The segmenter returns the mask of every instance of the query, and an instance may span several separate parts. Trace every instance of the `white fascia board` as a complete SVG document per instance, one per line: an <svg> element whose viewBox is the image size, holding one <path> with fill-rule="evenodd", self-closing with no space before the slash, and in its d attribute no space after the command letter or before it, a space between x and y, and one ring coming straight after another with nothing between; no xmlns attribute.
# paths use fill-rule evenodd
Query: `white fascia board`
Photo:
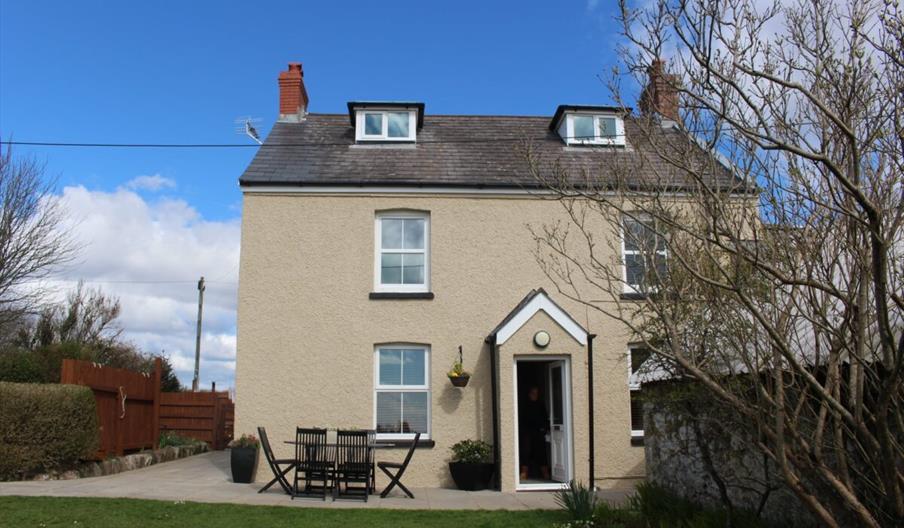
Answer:
<svg viewBox="0 0 904 528"><path fill-rule="evenodd" d="M542 310L564 330L582 345L587 345L587 332L563 310L550 300L548 296L543 293L539 293L496 333L496 345L502 345L511 337L539 311Z"/></svg>
<svg viewBox="0 0 904 528"><path fill-rule="evenodd" d="M242 193L275 194L289 193L296 194L321 194L325 193L334 194L444 194L467 195L479 194L484 195L516 195L559 196L555 191L548 189L496 188L435 186L371 185L366 186L352 185L246 185L240 185Z"/></svg>
<svg viewBox="0 0 904 528"><path fill-rule="evenodd" d="M482 195L559 197L560 193L552 189L504 188L471 187L461 186L416 186L394 185L267 185L245 184L240 186L241 191L246 194L398 194L407 194L416 195L433 194L456 195ZM662 193L669 196L680 197L693 195L689 192L679 192ZM594 195L615 196L619 193L612 191L595 191ZM655 193L638 192L653 197Z"/></svg>

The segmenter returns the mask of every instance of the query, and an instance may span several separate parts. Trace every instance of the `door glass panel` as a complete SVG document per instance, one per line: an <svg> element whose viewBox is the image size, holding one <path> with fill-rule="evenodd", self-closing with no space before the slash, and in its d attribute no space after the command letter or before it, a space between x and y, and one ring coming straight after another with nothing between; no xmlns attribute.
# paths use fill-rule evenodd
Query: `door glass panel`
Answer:
<svg viewBox="0 0 904 528"><path fill-rule="evenodd" d="M563 371L562 367L557 365L551 369L551 378L552 389L551 393L552 405L552 414L553 424L559 425L563 424L564 413L563 406L563 393L562 377Z"/></svg>

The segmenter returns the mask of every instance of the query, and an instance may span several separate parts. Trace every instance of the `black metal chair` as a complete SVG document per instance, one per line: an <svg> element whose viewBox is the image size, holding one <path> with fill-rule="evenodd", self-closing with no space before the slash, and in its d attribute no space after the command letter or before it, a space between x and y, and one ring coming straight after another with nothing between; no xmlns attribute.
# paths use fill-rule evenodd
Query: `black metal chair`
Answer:
<svg viewBox="0 0 904 528"><path fill-rule="evenodd" d="M334 497L341 498L357 498L362 499L366 502L371 491L372 471L372 452L371 432L362 430L356 431L348 431L338 430L337 435L337 443L336 463L334 471ZM351 486L354 484L360 484L360 486Z"/></svg>
<svg viewBox="0 0 904 528"><path fill-rule="evenodd" d="M329 447L326 442L327 436L327 429L296 428L295 456L296 466L293 491L293 499L298 496L321 496L325 502L334 464ZM304 488L299 487L300 482L304 482ZM319 488L320 493L314 493ZM314 484L319 482L319 486Z"/></svg>
<svg viewBox="0 0 904 528"><path fill-rule="evenodd" d="M385 498L396 485L409 497L415 499L414 494L401 483L401 479L410 462L419 440L421 433L417 433L414 438L412 443L406 456L402 463L382 462L377 462L377 467L387 475L390 479L390 484L385 488L381 494L381 498ZM390 470L395 470L395 474Z"/></svg>
<svg viewBox="0 0 904 528"><path fill-rule="evenodd" d="M262 493L269 489L273 484L278 483L288 495L293 495L293 489L285 476L295 468L296 463L295 459L276 459L269 442L265 427L258 427L259 438L267 461L275 477L265 485L258 493ZM286 466L284 469L279 466Z"/></svg>

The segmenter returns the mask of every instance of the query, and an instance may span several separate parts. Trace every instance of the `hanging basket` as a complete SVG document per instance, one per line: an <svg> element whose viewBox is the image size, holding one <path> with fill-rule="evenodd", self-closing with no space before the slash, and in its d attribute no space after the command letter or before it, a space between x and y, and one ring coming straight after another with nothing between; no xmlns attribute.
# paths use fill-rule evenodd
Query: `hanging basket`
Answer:
<svg viewBox="0 0 904 528"><path fill-rule="evenodd" d="M453 363L453 367L447 374L453 386L458 387L465 387L468 383L470 379L470 374L462 369L463 361L462 347L460 344L458 348L459 356L458 361Z"/></svg>
<svg viewBox="0 0 904 528"><path fill-rule="evenodd" d="M450 375L448 376L453 386L458 387L466 387L470 379L470 374L463 374L456 376Z"/></svg>

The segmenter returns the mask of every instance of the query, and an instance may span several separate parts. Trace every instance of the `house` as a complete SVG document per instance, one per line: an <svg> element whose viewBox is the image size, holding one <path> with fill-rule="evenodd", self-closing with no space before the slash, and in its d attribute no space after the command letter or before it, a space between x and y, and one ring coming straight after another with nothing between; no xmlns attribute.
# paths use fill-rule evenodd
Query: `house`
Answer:
<svg viewBox="0 0 904 528"><path fill-rule="evenodd" d="M413 486L452 486L448 466L451 445L465 438L493 443L499 490L559 489L573 479L609 488L630 487L645 476L642 419L631 372L644 351L633 350L625 327L559 295L531 254L535 245L528 227L566 218L561 204L549 197L527 171L527 159L514 147L527 136L537 151L578 175L615 151L628 156L643 146L636 125L619 107L563 105L544 116L432 115L423 102L352 101L342 114L310 113L301 64L293 63L279 75L279 120L240 179L243 201L236 380L236 432L251 432L265 425L277 451L288 456L291 449L280 441L292 439L296 425L377 429L380 460L401 459L415 432L423 433L405 481ZM654 76L643 98L662 112L664 122L677 114L677 97ZM465 388L453 387L446 375L460 354L472 380ZM531 439L522 430L525 423L547 424L548 435ZM629 278L641 275L631 247L623 247ZM266 464L259 464L257 480L268 479ZM532 454L525 474L522 462L529 449Z"/></svg>

